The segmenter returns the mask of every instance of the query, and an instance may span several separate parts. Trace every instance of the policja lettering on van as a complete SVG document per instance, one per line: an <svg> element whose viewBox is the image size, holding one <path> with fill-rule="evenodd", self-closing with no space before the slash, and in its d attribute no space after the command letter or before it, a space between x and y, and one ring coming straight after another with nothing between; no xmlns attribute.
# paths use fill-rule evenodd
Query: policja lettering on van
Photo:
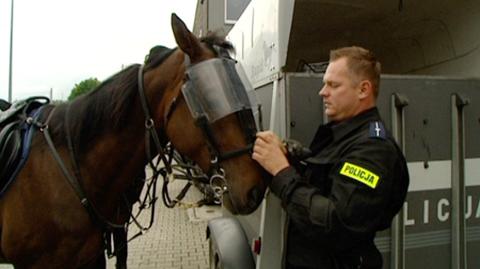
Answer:
<svg viewBox="0 0 480 269"><path fill-rule="evenodd" d="M374 189L375 189L379 180L379 176L372 172L364 168L354 164L347 162L345 162L341 170L340 169L340 174L356 180Z"/></svg>

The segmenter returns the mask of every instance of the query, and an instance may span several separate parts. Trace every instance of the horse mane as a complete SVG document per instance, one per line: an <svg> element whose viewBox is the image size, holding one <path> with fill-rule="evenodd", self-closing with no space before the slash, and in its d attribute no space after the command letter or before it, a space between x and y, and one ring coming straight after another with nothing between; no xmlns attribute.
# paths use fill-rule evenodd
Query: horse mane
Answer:
<svg viewBox="0 0 480 269"><path fill-rule="evenodd" d="M118 131L125 127L124 124L132 114L132 107L137 99L138 91L138 73L140 66L139 64L133 64L108 78L95 88L88 93L78 97L72 101L58 106L52 119L55 124L51 127L52 134L60 144L66 144L66 138L65 121L68 121L69 126L74 145L82 145L82 150L86 149L85 146L97 135L105 131L107 127L112 128L108 131ZM161 64L173 51L162 46L153 47L150 53L155 52L145 60L146 67L157 66ZM66 113L68 107L69 111L68 119L66 119Z"/></svg>
<svg viewBox="0 0 480 269"><path fill-rule="evenodd" d="M129 66L105 80L98 86L87 94L78 97L71 102L58 105L52 118L52 125L50 129L53 137L60 144L66 144L66 135L65 121L68 121L70 133L78 154L88 149L89 141L93 140L95 136L104 132L107 127L112 128L108 131L118 131L125 127L124 123L132 116L132 107L137 99L138 91L138 73L140 66L139 64L134 64ZM151 48L149 54L145 57L144 70L149 70L158 66L176 50L162 46L156 46ZM234 51L231 43L226 41L224 37L213 32L209 32L206 36L200 39L203 42L213 51L217 54L218 50L214 47L216 46L229 52ZM67 107L69 111L68 119L66 119L66 115ZM46 115L43 116L45 121Z"/></svg>
<svg viewBox="0 0 480 269"><path fill-rule="evenodd" d="M235 53L235 51L234 47L231 42L230 42L226 40L224 35L220 34L219 32L215 32L209 31L206 36L202 37L200 41L206 44L210 49L216 53L216 57L218 52L215 48L215 46L217 46L225 50L229 53Z"/></svg>
<svg viewBox="0 0 480 269"><path fill-rule="evenodd" d="M57 106L50 122L50 128L52 135L57 143L62 144L66 143L66 130L65 125L67 120L69 126L70 134L75 145L86 145L95 135L104 131L107 126L111 126L115 129L121 128L121 123L128 117L128 113L134 102L138 84L137 80L138 64L135 64L126 68L108 78L87 94L77 97L73 101L61 104ZM68 109L68 120L66 117Z"/></svg>
<svg viewBox="0 0 480 269"><path fill-rule="evenodd" d="M144 63L145 67L145 71L147 71L156 67L160 64L171 54L176 50L174 49L170 49L166 47L159 45L152 48L151 48L148 55L146 55Z"/></svg>
<svg viewBox="0 0 480 269"><path fill-rule="evenodd" d="M226 40L224 35L222 35L216 32L209 31L206 36L201 38L200 41L204 43L208 46L211 51L215 52L216 56L218 51L214 48L217 46L225 50L230 53L234 53L235 51L232 43ZM145 71L152 69L156 67L169 55L174 51L167 48L163 46L159 45L151 48L149 54L145 58Z"/></svg>

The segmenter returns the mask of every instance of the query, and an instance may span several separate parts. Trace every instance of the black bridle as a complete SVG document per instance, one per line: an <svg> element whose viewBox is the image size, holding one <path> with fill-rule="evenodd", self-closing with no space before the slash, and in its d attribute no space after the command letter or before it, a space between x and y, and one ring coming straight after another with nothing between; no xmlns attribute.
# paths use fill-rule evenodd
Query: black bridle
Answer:
<svg viewBox="0 0 480 269"><path fill-rule="evenodd" d="M175 154L175 150L171 144L167 145L161 143L160 137L155 127L155 123L151 115L148 102L143 85L143 77L144 73L142 64L139 69L138 74L138 87L140 99L145 118L146 135L145 138L147 159L151 168L155 174L161 174L164 179L164 185L162 191L162 197L165 205L170 208L175 206L185 195L191 185L191 181L196 180L207 181L215 192L216 200L219 203L223 194L228 191L227 183L224 170L221 166L221 162L246 154L251 154L256 132L256 127L252 112L246 109L235 112L247 139L248 145L244 148L223 152L219 151L218 140L212 127L208 120L205 116L199 117L195 122L198 127L202 130L208 149L210 156L210 166L207 172L205 173L183 156ZM189 179L188 183L173 201L168 194L167 184L177 178ZM165 130L170 118L176 107L178 96L173 98L164 115L164 128ZM150 150L152 141L164 166L160 170L157 168L159 163L153 165L154 156ZM177 163L176 167L182 167L185 171L181 171L175 170L181 174L174 174L172 162L174 159ZM190 58L185 53L185 70L190 64ZM223 57L225 53L217 53ZM189 79L186 74L186 79Z"/></svg>

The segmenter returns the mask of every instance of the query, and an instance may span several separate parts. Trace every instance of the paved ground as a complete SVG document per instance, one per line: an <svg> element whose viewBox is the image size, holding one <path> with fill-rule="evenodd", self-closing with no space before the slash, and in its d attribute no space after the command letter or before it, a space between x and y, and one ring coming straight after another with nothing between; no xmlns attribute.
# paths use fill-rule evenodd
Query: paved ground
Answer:
<svg viewBox="0 0 480 269"><path fill-rule="evenodd" d="M165 208L161 200L158 200L157 206L155 223L149 232L129 243L129 250L128 269L208 269L208 243L205 232L208 219L220 216L220 208L216 206L205 207L194 209L185 209L179 208L171 209ZM202 194L192 187L184 200L192 202L199 200ZM184 181L175 181L170 189L172 192L172 196L176 195L183 186ZM107 269L115 269L115 259L108 260ZM146 211L142 218L143 223L147 224L149 216ZM10 265L0 265L0 269L9 269L14 268ZM135 234L137 230L133 229L128 233ZM158 190L161 186L161 182L158 182Z"/></svg>
<svg viewBox="0 0 480 269"><path fill-rule="evenodd" d="M128 269L203 269L208 268L208 242L206 239L206 227L208 219L220 216L220 208L217 206L212 206L193 209L188 209L177 208L171 209L165 208L162 202L158 201L158 206L155 223L150 231L146 234L129 243L129 252ZM185 201L195 202L201 198L201 194L196 189L192 187L186 197ZM172 196L177 194L183 185L184 181L175 181L170 189L172 192ZM108 262L108 269L114 269L114 258ZM135 234L136 230L131 230L129 234ZM148 223L145 219L143 223ZM150 216L144 216L146 219Z"/></svg>

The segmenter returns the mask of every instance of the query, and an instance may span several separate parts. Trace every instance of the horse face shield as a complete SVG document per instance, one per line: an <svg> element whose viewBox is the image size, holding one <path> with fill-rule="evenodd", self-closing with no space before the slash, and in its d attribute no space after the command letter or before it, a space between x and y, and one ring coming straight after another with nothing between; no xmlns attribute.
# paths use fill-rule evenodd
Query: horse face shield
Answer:
<svg viewBox="0 0 480 269"><path fill-rule="evenodd" d="M215 58L194 65L188 66L186 72L187 76L187 80L182 89L183 96L196 123L202 130L207 141L207 145L210 153L211 163L208 173L210 179L210 183L216 192L216 198L221 201L224 192L228 192L227 183L224 170L220 167L219 162L251 152L255 138L256 130L255 122L252 111L253 105L256 105L255 98L255 92L246 77L242 67L233 60L229 58ZM247 146L226 152L222 152L218 146L217 140L217 136L211 127L213 123L232 114L236 115L246 138Z"/></svg>
<svg viewBox="0 0 480 269"><path fill-rule="evenodd" d="M186 102L193 117L197 120L205 116L210 124L224 117L242 110L251 110L255 103L253 87L250 85L240 64L231 59L223 58L215 58L187 67L187 73L188 79L182 90Z"/></svg>

